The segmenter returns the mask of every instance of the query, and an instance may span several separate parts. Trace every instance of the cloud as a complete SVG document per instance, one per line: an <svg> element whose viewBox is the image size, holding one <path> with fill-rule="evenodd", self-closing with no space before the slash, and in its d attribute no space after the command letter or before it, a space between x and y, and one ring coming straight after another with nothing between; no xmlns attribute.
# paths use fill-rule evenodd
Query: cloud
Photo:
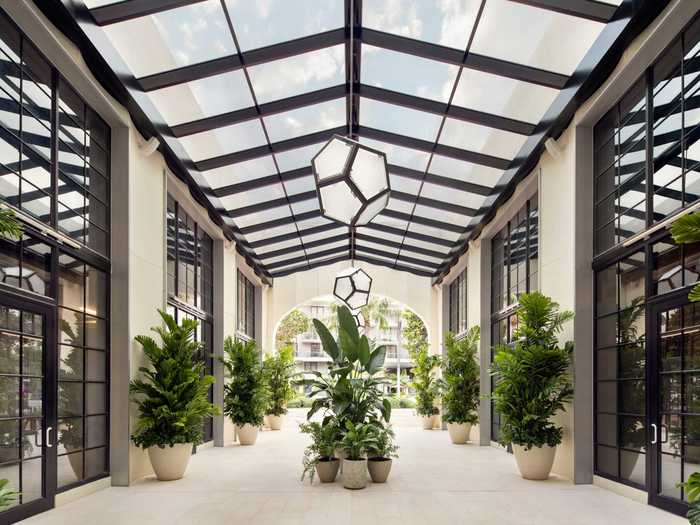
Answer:
<svg viewBox="0 0 700 525"><path fill-rule="evenodd" d="M423 24L418 14L418 9L415 1L397 0L385 0L382 2L371 2L364 5L363 21L364 25L370 26L386 32L393 33L412 38L417 39L421 37L423 30Z"/></svg>

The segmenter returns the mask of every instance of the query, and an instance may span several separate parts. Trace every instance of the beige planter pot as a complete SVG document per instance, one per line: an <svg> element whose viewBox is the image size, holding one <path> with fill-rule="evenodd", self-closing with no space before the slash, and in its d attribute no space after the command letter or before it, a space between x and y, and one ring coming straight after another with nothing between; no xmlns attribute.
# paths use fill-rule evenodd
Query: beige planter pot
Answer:
<svg viewBox="0 0 700 525"><path fill-rule="evenodd" d="M268 422L268 426L270 430L277 431L281 430L281 429L283 422L283 416L268 415L267 418Z"/></svg>
<svg viewBox="0 0 700 525"><path fill-rule="evenodd" d="M370 458L368 461L368 470L373 483L382 483L386 482L391 470L392 464L392 458Z"/></svg>
<svg viewBox="0 0 700 525"><path fill-rule="evenodd" d="M162 447L154 446L147 449L151 464L158 480L163 481L168 481L180 479L183 477L188 465L191 456L193 445L189 443L184 444L177 444L171 447L169 446Z"/></svg>
<svg viewBox="0 0 700 525"><path fill-rule="evenodd" d="M254 445L257 439L259 428L255 426L248 424L242 425L244 426L235 425L236 430L238 438L240 445L248 446L249 445Z"/></svg>
<svg viewBox="0 0 700 525"><path fill-rule="evenodd" d="M342 478L343 486L348 489L361 489L366 487L367 481L367 459L355 460L344 459L342 469Z"/></svg>
<svg viewBox="0 0 700 525"><path fill-rule="evenodd" d="M423 429L426 430L432 430L434 426L435 422L435 417L434 415L432 416L422 416L422 421Z"/></svg>
<svg viewBox="0 0 700 525"><path fill-rule="evenodd" d="M535 480L545 480L549 477L556 454L556 447L545 446L543 447L533 447L529 450L525 450L525 447L518 445L513 445L513 450L517 465L521 475L524 479Z"/></svg>
<svg viewBox="0 0 700 525"><path fill-rule="evenodd" d="M270 416L266 415L263 418L263 427L268 429L270 428L269 417Z"/></svg>
<svg viewBox="0 0 700 525"><path fill-rule="evenodd" d="M453 444L465 444L468 442L471 429L471 424L467 423L448 423L447 427L450 438Z"/></svg>
<svg viewBox="0 0 700 525"><path fill-rule="evenodd" d="M316 465L316 471L318 475L319 479L322 483L329 483L334 482L337 476L340 465L340 461L336 458L333 458L329 460L319 460Z"/></svg>

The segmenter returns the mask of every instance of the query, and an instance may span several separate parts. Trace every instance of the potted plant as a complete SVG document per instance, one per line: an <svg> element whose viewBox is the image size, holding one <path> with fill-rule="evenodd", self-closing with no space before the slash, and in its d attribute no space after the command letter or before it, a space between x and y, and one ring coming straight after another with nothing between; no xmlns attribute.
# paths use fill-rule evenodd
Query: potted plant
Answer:
<svg viewBox="0 0 700 525"><path fill-rule="evenodd" d="M292 386L292 379L296 376L293 347L287 346L280 349L276 355L266 357L263 365L263 369L267 393L266 400L266 413L269 429L274 430L280 430L282 425L283 417L287 412L287 405L294 397L295 392Z"/></svg>
<svg viewBox="0 0 700 525"><path fill-rule="evenodd" d="M12 489L9 485L9 479L0 479L0 512L13 504L12 503L18 500L20 493Z"/></svg>
<svg viewBox="0 0 700 525"><path fill-rule="evenodd" d="M149 336L137 336L136 341L140 343L151 366L139 368L143 378L130 381L130 392L139 412L139 418L131 438L137 446L147 449L155 474L159 480L173 480L182 478L187 467L193 446L202 442L204 418L218 414L218 409L208 401L208 391L215 378L204 374L204 363L194 360L201 344L192 340L198 321L185 318L179 326L172 316L158 310L166 326L153 328L162 341L162 346Z"/></svg>
<svg viewBox="0 0 700 525"><path fill-rule="evenodd" d="M240 445L253 445L257 438L259 428L263 423L266 398L265 387L262 367L258 350L254 341L244 341L227 337L224 343L224 357L219 359L224 365L231 380L224 387L224 414L229 417L234 424Z"/></svg>
<svg viewBox="0 0 700 525"><path fill-rule="evenodd" d="M523 478L537 480L548 479L556 453L556 446L562 442L563 429L555 425L550 419L572 398L573 390L569 373L573 343L558 344L558 336L565 323L574 317L572 312L559 310L559 305L550 298L538 292L519 296L518 327L514 334L516 342L511 346L501 346L496 349L492 373L498 379L492 394L495 409L501 416L501 435L499 440L503 445L512 444L517 464Z"/></svg>
<svg viewBox="0 0 700 525"><path fill-rule="evenodd" d="M372 424L372 433L374 438L374 442L368 446L367 452L368 468L371 479L375 483L384 483L389 476L394 458L398 457L397 452L398 448L394 442L394 432L390 425L376 422Z"/></svg>
<svg viewBox="0 0 700 525"><path fill-rule="evenodd" d="M453 444L464 444L468 441L472 424L478 423L478 409L480 398L480 369L477 360L477 347L480 335L479 326L473 326L464 337L457 341L454 334L447 332L445 339L446 355L443 364L443 394L442 398L443 412L443 419L447 424L449 435Z"/></svg>
<svg viewBox="0 0 700 525"><path fill-rule="evenodd" d="M676 487L683 488L685 498L689 505L689 507L686 515L691 525L700 525L700 472L692 472L685 483L678 483Z"/></svg>
<svg viewBox="0 0 700 525"><path fill-rule="evenodd" d="M413 370L414 376L412 385L416 392L416 412L422 419L424 430L430 430L436 425L436 417L439 413L439 409L436 405L439 399L440 383L434 375L435 370L440 366L440 356L428 354L428 349L427 345L423 345L419 350L412 352L411 356L415 364Z"/></svg>
<svg viewBox="0 0 700 525"><path fill-rule="evenodd" d="M305 450L303 461L303 470L301 479L302 483L308 475L311 483L313 483L314 476L317 472L319 478L322 483L327 483L335 481L339 467L339 459L333 455L339 436L339 430L336 422L333 418L329 418L322 423L314 422L302 423L299 428L302 433L309 434L312 440L311 444Z"/></svg>
<svg viewBox="0 0 700 525"><path fill-rule="evenodd" d="M368 450L376 449L378 445L375 435L374 425L367 423L363 423L353 424L352 421L347 421L345 433L339 443L339 446L344 453L343 468L342 476L343 486L348 489L361 489L366 487L367 481L367 461L366 454Z"/></svg>

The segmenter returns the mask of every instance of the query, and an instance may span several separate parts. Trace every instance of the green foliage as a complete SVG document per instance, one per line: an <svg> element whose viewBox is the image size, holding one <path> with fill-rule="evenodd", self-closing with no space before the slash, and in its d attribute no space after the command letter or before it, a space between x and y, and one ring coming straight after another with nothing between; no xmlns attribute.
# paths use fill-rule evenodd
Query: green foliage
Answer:
<svg viewBox="0 0 700 525"><path fill-rule="evenodd" d="M496 349L492 372L497 380L492 396L495 409L501 416L501 435L499 441L504 445L512 443L527 448L558 445L562 439L562 428L554 425L550 420L572 398L573 390L569 373L573 344L569 342L563 346L559 345L558 336L566 322L573 318L573 312L559 311L559 305L539 292L519 296L518 327L514 334L516 342L513 346L501 346Z"/></svg>
<svg viewBox="0 0 700 525"><path fill-rule="evenodd" d="M363 459L368 451L378 449L379 445L377 438L377 425L370 423L361 423L355 424L350 421L346 421L345 432L338 445L345 454L346 459L353 461Z"/></svg>
<svg viewBox="0 0 700 525"><path fill-rule="evenodd" d="M395 435L390 424L385 425L377 422L372 424L372 434L375 442L368 446L366 451L369 458L397 458L398 446L394 443Z"/></svg>
<svg viewBox="0 0 700 525"><path fill-rule="evenodd" d="M227 337L224 343L224 358L219 358L231 379L224 387L224 414L229 417L234 424L241 426L248 424L261 427L266 406L266 391L263 371L255 341L244 341Z"/></svg>
<svg viewBox="0 0 700 525"><path fill-rule="evenodd" d="M304 467L301 478L302 483L308 476L312 484L315 474L315 466L321 460L327 460L333 458L336 446L341 436L340 430L335 420L331 419L323 423L311 422L299 424L300 432L310 435L312 442L305 450L302 462Z"/></svg>
<svg viewBox="0 0 700 525"><path fill-rule="evenodd" d="M388 398L391 405L392 409L404 408L415 409L416 405L415 399L410 397L394 395Z"/></svg>
<svg viewBox="0 0 700 525"><path fill-rule="evenodd" d="M389 329L389 316L391 312L391 302L385 298L378 298L374 297L369 300L367 305L361 308L362 315L366 322L367 326L372 327L376 327L380 330L385 331Z"/></svg>
<svg viewBox="0 0 700 525"><path fill-rule="evenodd" d="M692 244L700 242L700 213L690 213L679 218L671 225L670 230L674 241L678 244ZM700 301L700 283L697 283L692 289L688 297L690 301L695 302Z"/></svg>
<svg viewBox="0 0 700 525"><path fill-rule="evenodd" d="M287 413L287 405L294 398L295 394L292 384L293 378L297 375L295 371L294 354L293 347L289 346L280 349L276 355L272 355L266 356L263 365L263 371L267 396L266 414L271 415L279 416Z"/></svg>
<svg viewBox="0 0 700 525"><path fill-rule="evenodd" d="M436 405L439 400L440 392L440 383L433 373L440 367L441 360L440 356L428 354L428 345L421 345L409 350L410 356L414 363L412 385L416 392L416 411L419 416L427 417L440 413Z"/></svg>
<svg viewBox="0 0 700 525"><path fill-rule="evenodd" d="M139 419L131 439L138 446L145 448L153 446L165 447L183 443L199 444L202 440L203 418L218 414L218 409L208 401L208 391L215 378L204 374L204 363L194 361L201 345L193 340L198 321L185 319L179 327L172 316L158 310L166 326L152 328L160 337L162 346L149 336L136 336L152 368L141 367L140 371L144 378L133 380L130 384L131 395L139 410Z"/></svg>
<svg viewBox="0 0 700 525"><path fill-rule="evenodd" d="M443 409L443 420L448 423L467 423L474 424L478 422L478 410L480 398L480 369L477 360L477 354L480 331L478 326L473 326L462 339L456 340L453 333L447 333L445 337L446 356L443 363L443 395L442 399Z"/></svg>
<svg viewBox="0 0 700 525"><path fill-rule="evenodd" d="M677 484L678 487L684 489L686 498L689 504L689 508L686 515L691 525L700 525L700 472L693 472L688 478L687 482Z"/></svg>
<svg viewBox="0 0 700 525"><path fill-rule="evenodd" d="M313 402L309 397L296 395L288 403L288 408L310 408Z"/></svg>
<svg viewBox="0 0 700 525"><path fill-rule="evenodd" d="M309 396L314 400L308 415L309 420L317 411L323 411L326 416L331 415L337 419L340 428L344 428L347 421L357 424L370 420L382 419L389 421L391 410L390 402L383 397L382 390L387 381L379 377L383 370L386 351L384 346L376 346L364 335L360 336L355 321L347 307L341 306L338 310L338 340L336 341L326 326L316 318L313 322L325 352L334 360L327 376L317 371L312 373L315 377L302 382L311 387Z"/></svg>
<svg viewBox="0 0 700 525"><path fill-rule="evenodd" d="M404 310L403 314L402 336L404 341L404 345L411 355L428 348L427 331L425 325L418 315L409 310Z"/></svg>
<svg viewBox="0 0 700 525"><path fill-rule="evenodd" d="M20 494L19 492L13 490L9 485L9 479L0 479L0 510L4 509L10 506L13 502L17 500Z"/></svg>
<svg viewBox="0 0 700 525"><path fill-rule="evenodd" d="M293 344L295 338L299 335L309 330L310 326L310 320L308 316L299 310L294 309L282 319L277 329L275 340L276 349L280 349L288 345Z"/></svg>
<svg viewBox="0 0 700 525"><path fill-rule="evenodd" d="M17 239L21 238L23 231L22 225L18 220L14 212L8 208L0 208L0 235L11 238Z"/></svg>

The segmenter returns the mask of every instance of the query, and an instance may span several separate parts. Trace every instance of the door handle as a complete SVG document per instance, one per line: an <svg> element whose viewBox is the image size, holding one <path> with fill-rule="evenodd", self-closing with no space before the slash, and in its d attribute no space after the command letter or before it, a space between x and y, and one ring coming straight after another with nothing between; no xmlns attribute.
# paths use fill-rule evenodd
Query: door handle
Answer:
<svg viewBox="0 0 700 525"><path fill-rule="evenodd" d="M652 445L657 444L658 440L657 437L657 425L653 423L651 424L652 430L652 436L651 443Z"/></svg>
<svg viewBox="0 0 700 525"><path fill-rule="evenodd" d="M660 425L661 429L661 441L659 441L663 444L668 443L669 435L668 427L666 425L662 424Z"/></svg>
<svg viewBox="0 0 700 525"><path fill-rule="evenodd" d="M50 441L50 433L53 428L50 426L46 428L45 433L45 446L48 448L52 448L53 446Z"/></svg>

